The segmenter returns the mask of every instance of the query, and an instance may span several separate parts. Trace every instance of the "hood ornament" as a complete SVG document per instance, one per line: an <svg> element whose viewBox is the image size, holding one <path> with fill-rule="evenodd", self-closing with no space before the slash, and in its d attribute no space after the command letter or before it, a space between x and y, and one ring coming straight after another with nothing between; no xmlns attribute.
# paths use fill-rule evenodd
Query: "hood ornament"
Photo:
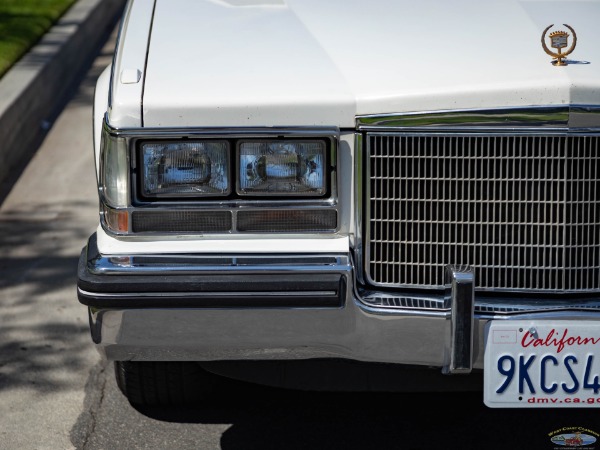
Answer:
<svg viewBox="0 0 600 450"><path fill-rule="evenodd" d="M546 34L550 28L554 26L554 24L552 24L543 31L541 39L542 47L546 53L554 58L552 64L556 66L564 66L568 64L565 59L575 48L577 41L577 37L574 29L566 24L562 24L572 32L573 38L573 43L563 54L562 49L568 47L568 43L570 35L565 31L555 31L549 34L550 42L551 47L559 50L556 52L551 51L548 47L545 40Z"/></svg>

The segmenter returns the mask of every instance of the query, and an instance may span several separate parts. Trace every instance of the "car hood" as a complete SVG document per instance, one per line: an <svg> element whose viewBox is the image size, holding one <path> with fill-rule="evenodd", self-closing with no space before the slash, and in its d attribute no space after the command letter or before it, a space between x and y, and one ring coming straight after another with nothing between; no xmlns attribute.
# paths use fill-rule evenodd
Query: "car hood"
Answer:
<svg viewBox="0 0 600 450"><path fill-rule="evenodd" d="M579 104L600 104L600 1L534 1L456 0L452 1L402 0L341 1L327 0L157 0L150 37L143 89L142 110L144 126L328 126L353 127L357 115L464 109ZM563 24L569 24L577 32L577 45L565 67L555 67L541 45L543 30L554 24L549 31L564 30L570 33L569 46L573 43L573 35Z"/></svg>

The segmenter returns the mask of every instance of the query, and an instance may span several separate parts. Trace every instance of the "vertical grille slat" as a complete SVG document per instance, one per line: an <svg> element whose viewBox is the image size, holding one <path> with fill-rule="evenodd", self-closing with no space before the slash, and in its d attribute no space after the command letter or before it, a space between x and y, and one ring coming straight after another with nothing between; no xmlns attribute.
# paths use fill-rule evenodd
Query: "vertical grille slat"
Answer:
<svg viewBox="0 0 600 450"><path fill-rule="evenodd" d="M385 287L409 287L440 288L444 287L444 268L446 264L467 265L475 268L477 290L557 292L600 292L600 197L599 193L600 137L596 135L488 135L404 133L374 133L366 135L368 167L366 222L366 277L374 285Z"/></svg>

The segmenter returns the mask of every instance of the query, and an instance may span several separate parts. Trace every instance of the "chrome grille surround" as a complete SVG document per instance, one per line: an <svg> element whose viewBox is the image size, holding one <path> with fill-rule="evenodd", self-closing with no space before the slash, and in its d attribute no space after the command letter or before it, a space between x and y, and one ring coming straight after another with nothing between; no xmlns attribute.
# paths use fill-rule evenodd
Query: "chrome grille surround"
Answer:
<svg viewBox="0 0 600 450"><path fill-rule="evenodd" d="M600 123L598 109L589 107L555 107L523 110L467 111L420 115L369 117L358 119L358 130L363 131L364 175L362 213L364 222L359 224L363 241L359 248L364 266L363 283L383 288L422 288L438 290L444 288L444 267L448 264L470 265L475 269L476 290L497 292L600 293Z"/></svg>

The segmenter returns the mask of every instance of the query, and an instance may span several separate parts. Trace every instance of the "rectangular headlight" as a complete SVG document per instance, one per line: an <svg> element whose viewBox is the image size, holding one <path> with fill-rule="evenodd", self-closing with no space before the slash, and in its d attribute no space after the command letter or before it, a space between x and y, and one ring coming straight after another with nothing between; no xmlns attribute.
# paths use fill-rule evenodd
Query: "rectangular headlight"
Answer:
<svg viewBox="0 0 600 450"><path fill-rule="evenodd" d="M304 141L296 140L282 140L246 141L242 140L238 146L238 164L239 168L237 192L240 195L321 196L327 192L326 177L326 166L327 162L325 141L319 140Z"/></svg>
<svg viewBox="0 0 600 450"><path fill-rule="evenodd" d="M146 142L141 145L142 169L142 195L149 197L215 196L227 196L231 191L229 168L229 143L225 141L209 140L211 141Z"/></svg>

